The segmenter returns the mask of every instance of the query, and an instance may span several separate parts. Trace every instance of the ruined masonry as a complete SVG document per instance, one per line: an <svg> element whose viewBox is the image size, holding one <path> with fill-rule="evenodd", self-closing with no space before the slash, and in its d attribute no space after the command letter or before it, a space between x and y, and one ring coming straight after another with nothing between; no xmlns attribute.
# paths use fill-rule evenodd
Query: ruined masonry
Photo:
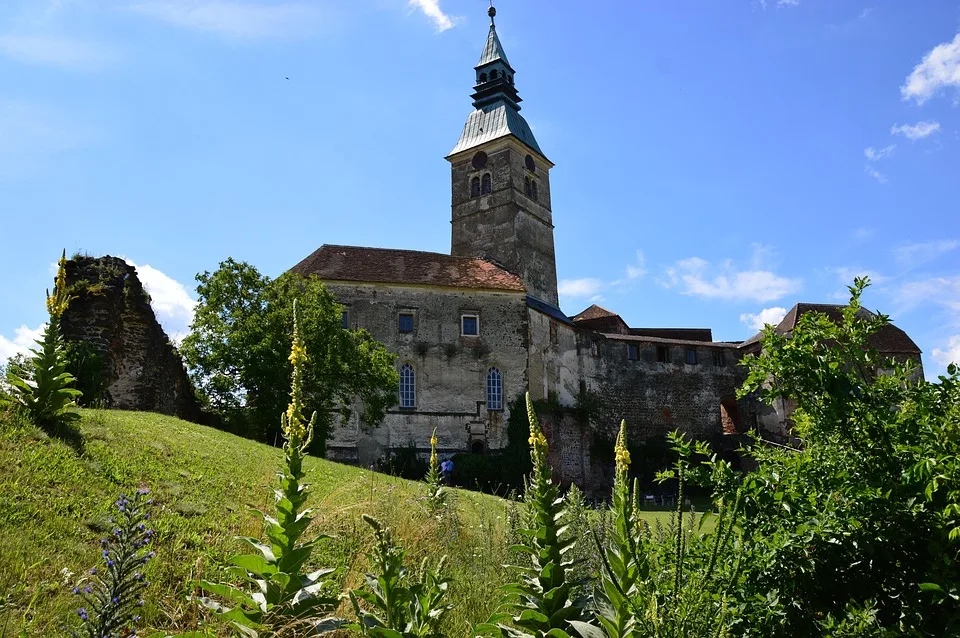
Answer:
<svg viewBox="0 0 960 638"><path fill-rule="evenodd" d="M105 407L120 409L158 412L194 422L202 422L200 407L181 359L156 319L147 294L138 278L135 268L119 258L108 256L99 258L76 256L66 263L67 286L73 298L61 319L61 330L66 344L83 344L87 351L87 358L96 361L96 373L100 397Z"/></svg>

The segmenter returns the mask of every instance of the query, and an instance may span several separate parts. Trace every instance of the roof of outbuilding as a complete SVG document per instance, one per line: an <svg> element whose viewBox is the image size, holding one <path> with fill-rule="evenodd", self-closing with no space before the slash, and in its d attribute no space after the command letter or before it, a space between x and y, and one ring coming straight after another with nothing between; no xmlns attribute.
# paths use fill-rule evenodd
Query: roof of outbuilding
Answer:
<svg viewBox="0 0 960 638"><path fill-rule="evenodd" d="M620 341L639 342L670 345L702 346L716 348L725 348L736 349L741 345L740 342L720 342L673 338L669 338L646 335L627 335L616 333L601 333L603 337L612 340Z"/></svg>
<svg viewBox="0 0 960 638"><path fill-rule="evenodd" d="M324 280L437 286L517 292L526 292L525 287L520 277L505 270L493 263L482 259L419 251L332 245L325 244L292 268L292 272L307 275L313 274Z"/></svg>
<svg viewBox="0 0 960 638"><path fill-rule="evenodd" d="M891 323L883 327L871 336L869 340L872 346L882 353L921 354L921 350L909 336L901 329ZM783 334L791 332L801 316L809 312L818 312L824 314L834 322L841 321L844 305L831 304L796 303L776 327L776 332ZM748 347L759 343L762 336L762 331L742 343L741 347ZM862 308L860 312L874 314L869 310Z"/></svg>
<svg viewBox="0 0 960 638"><path fill-rule="evenodd" d="M573 321L581 321L601 318L616 317L619 315L596 304L593 304L572 318Z"/></svg>

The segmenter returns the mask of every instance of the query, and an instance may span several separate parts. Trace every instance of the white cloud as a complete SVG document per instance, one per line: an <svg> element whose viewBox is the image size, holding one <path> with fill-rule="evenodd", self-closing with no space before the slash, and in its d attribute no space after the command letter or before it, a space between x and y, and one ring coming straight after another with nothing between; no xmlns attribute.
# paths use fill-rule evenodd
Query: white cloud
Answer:
<svg viewBox="0 0 960 638"><path fill-rule="evenodd" d="M95 70L107 65L113 60L113 56L99 46L89 42L60 36L0 34L0 54L28 64L57 67L74 70Z"/></svg>
<svg viewBox="0 0 960 638"><path fill-rule="evenodd" d="M798 279L792 279L777 275L771 271L757 269L737 271L729 260L717 268L699 257L693 257L676 262L674 266L667 269L667 279L664 283L668 287L679 287L682 294L707 298L715 298L729 300L749 300L762 303L772 301L799 290L802 282Z"/></svg>
<svg viewBox="0 0 960 638"><path fill-rule="evenodd" d="M899 312L906 312L924 304L933 304L947 309L953 318L952 320L956 325L960 325L960 275L951 277L936 277L923 280L910 281L902 284L896 292L894 300L900 307Z"/></svg>
<svg viewBox="0 0 960 638"><path fill-rule="evenodd" d="M874 178L878 183L882 184L886 184L888 181L887 177L869 165L865 165L865 172L870 176Z"/></svg>
<svg viewBox="0 0 960 638"><path fill-rule="evenodd" d="M636 252L636 263L626 266L626 276L628 280L639 279L647 274L645 258L644 254L638 249Z"/></svg>
<svg viewBox="0 0 960 638"><path fill-rule="evenodd" d="M829 270L837 275L840 282L846 285L851 285L856 277L869 277L871 284L880 284L888 281L890 277L883 275L876 271L868 269L853 267L837 267ZM849 296L845 290L843 294L845 299Z"/></svg>
<svg viewBox="0 0 960 638"><path fill-rule="evenodd" d="M787 310L781 307L772 307L761 310L758 314L746 313L740 315L740 321L756 331L762 330L767 324L776 325L781 321L786 314Z"/></svg>
<svg viewBox="0 0 960 638"><path fill-rule="evenodd" d="M945 366L951 363L960 364L960 335L954 335L949 338L945 347L941 348L934 348L932 354L937 361Z"/></svg>
<svg viewBox="0 0 960 638"><path fill-rule="evenodd" d="M875 10L875 8L871 7L867 7L862 10L859 15L859 19L864 19L870 16Z"/></svg>
<svg viewBox="0 0 960 638"><path fill-rule="evenodd" d="M777 7L798 6L801 0L778 0Z"/></svg>
<svg viewBox="0 0 960 638"><path fill-rule="evenodd" d="M891 127L891 134L898 134L906 137L913 141L927 137L932 134L940 131L941 127L939 121L921 121L913 125L906 124L902 125L896 124Z"/></svg>
<svg viewBox="0 0 960 638"><path fill-rule="evenodd" d="M578 279L570 279L560 280L558 284L558 290L559 294L570 299L575 299L596 297L604 287L604 282L595 278L582 278Z"/></svg>
<svg viewBox="0 0 960 638"><path fill-rule="evenodd" d="M305 2L285 2L275 3L234 0L147 0L130 5L130 9L144 15L162 20L174 25L203 31L214 32L234 39L250 39L299 36L309 32L319 21L321 10L317 5Z"/></svg>
<svg viewBox="0 0 960 638"><path fill-rule="evenodd" d="M0 334L0 365L5 365L8 359L18 354L27 354L30 349L35 347L35 341L40 338L46 324L42 324L35 329L30 329L26 325L22 325L15 330L14 338L10 339Z"/></svg>
<svg viewBox="0 0 960 638"><path fill-rule="evenodd" d="M896 260L904 265L912 267L932 261L960 246L960 241L953 239L946 239L926 242L915 242L902 245L893 249L893 253Z"/></svg>
<svg viewBox="0 0 960 638"><path fill-rule="evenodd" d="M871 239L875 234L876 230L871 228L865 227L860 227L855 230L853 236L856 241L867 241Z"/></svg>
<svg viewBox="0 0 960 638"><path fill-rule="evenodd" d="M903 100L913 99L919 104L923 104L941 89L948 87L960 88L960 32L952 41L939 44L926 54L921 62L917 65L906 79L905 83L900 89Z"/></svg>
<svg viewBox="0 0 960 638"><path fill-rule="evenodd" d="M870 161L875 161L890 157L893 153L896 147L895 143L880 149L876 150L871 146L864 149L864 156Z"/></svg>
<svg viewBox="0 0 960 638"><path fill-rule="evenodd" d="M410 6L419 9L429 18L436 28L439 33L454 27L457 23L458 19L443 12L439 5L439 0L408 0Z"/></svg>
<svg viewBox="0 0 960 638"><path fill-rule="evenodd" d="M157 269L149 265L140 266L127 258L126 262L137 269L138 277L151 298L151 304L158 319L172 340L177 343L185 336L192 321L197 303L187 291L184 285Z"/></svg>

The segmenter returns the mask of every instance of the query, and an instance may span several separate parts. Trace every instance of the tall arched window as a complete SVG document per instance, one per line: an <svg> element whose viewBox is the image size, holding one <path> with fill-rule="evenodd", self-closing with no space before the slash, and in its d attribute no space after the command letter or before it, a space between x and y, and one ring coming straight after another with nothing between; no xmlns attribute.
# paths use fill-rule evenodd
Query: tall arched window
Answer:
<svg viewBox="0 0 960 638"><path fill-rule="evenodd" d="M481 194L489 194L491 191L491 177L490 173L486 173L482 176L481 185Z"/></svg>
<svg viewBox="0 0 960 638"><path fill-rule="evenodd" d="M490 79L493 80L497 79L498 75L498 71L495 69L490 71Z"/></svg>
<svg viewBox="0 0 960 638"><path fill-rule="evenodd" d="M481 188L480 181L480 177L473 177L471 181L471 197L475 197L480 195Z"/></svg>
<svg viewBox="0 0 960 638"><path fill-rule="evenodd" d="M486 382L487 400L487 410L503 410L503 390L502 377L498 368L493 367L489 369Z"/></svg>
<svg viewBox="0 0 960 638"><path fill-rule="evenodd" d="M534 201L538 201L538 187L537 183L534 179L532 182L532 197Z"/></svg>
<svg viewBox="0 0 960 638"><path fill-rule="evenodd" d="M412 365L408 364L401 365L399 375L400 379L399 388L399 400L401 408L414 408L416 405L416 386L415 371Z"/></svg>
<svg viewBox="0 0 960 638"><path fill-rule="evenodd" d="M484 83L487 82L487 74L485 73L481 73L479 77L480 83Z"/></svg>
<svg viewBox="0 0 960 638"><path fill-rule="evenodd" d="M527 197L532 197L532 194L531 181L529 177L525 177L524 188L525 186L525 193Z"/></svg>

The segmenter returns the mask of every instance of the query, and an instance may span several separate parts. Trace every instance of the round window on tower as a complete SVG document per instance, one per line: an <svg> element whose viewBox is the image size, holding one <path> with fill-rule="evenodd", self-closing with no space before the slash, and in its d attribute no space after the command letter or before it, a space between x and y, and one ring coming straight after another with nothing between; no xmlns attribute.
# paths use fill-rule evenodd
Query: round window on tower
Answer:
<svg viewBox="0 0 960 638"><path fill-rule="evenodd" d="M473 157L472 161L472 165L474 169L481 169L485 167L487 163L487 154L482 151L478 151Z"/></svg>
<svg viewBox="0 0 960 638"><path fill-rule="evenodd" d="M528 154L525 158L525 164L526 168L532 172L536 173L536 165L534 160L532 156Z"/></svg>

